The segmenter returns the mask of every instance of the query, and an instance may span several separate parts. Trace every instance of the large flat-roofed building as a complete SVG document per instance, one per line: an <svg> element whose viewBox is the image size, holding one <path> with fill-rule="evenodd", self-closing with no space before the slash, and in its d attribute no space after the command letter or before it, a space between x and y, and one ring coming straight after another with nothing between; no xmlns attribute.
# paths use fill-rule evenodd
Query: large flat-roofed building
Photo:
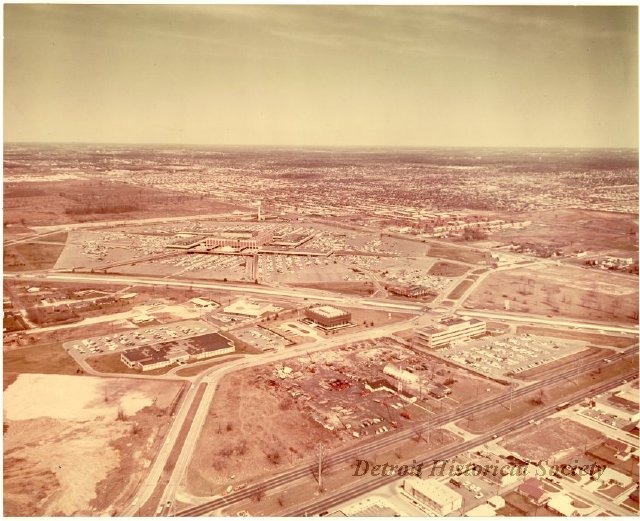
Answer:
<svg viewBox="0 0 640 521"><path fill-rule="evenodd" d="M139 369L144 372L169 366L178 362L185 362L189 360L199 360L228 353L234 352L235 348L233 341L218 333L211 333L178 341L163 342L155 345L128 349L121 352L121 361L130 368Z"/></svg>
<svg viewBox="0 0 640 521"><path fill-rule="evenodd" d="M412 298L416 298L424 296L432 296L436 295L436 292L430 288L423 286L419 285L405 284L386 284L386 289L393 294L406 297Z"/></svg>
<svg viewBox="0 0 640 521"><path fill-rule="evenodd" d="M351 313L332 306L324 305L326 306L318 306L307 309L305 312L306 317L310 320L325 328L331 328L349 324L351 320Z"/></svg>
<svg viewBox="0 0 640 521"><path fill-rule="evenodd" d="M447 345L459 341L465 340L482 335L486 332L486 322L476 319L449 318L441 320L435 327L429 327L416 330L416 344L432 348Z"/></svg>
<svg viewBox="0 0 640 521"><path fill-rule="evenodd" d="M420 505L435 513L439 516L446 516L451 513L462 508L462 496L444 484L434 479L428 479L424 480L416 477L405 479L403 483L403 490L405 494Z"/></svg>
<svg viewBox="0 0 640 521"><path fill-rule="evenodd" d="M222 247L227 246L237 248L248 248L257 249L266 244L271 242L273 236L271 232L266 230L255 230L236 228L226 229L204 239L204 245L208 248Z"/></svg>

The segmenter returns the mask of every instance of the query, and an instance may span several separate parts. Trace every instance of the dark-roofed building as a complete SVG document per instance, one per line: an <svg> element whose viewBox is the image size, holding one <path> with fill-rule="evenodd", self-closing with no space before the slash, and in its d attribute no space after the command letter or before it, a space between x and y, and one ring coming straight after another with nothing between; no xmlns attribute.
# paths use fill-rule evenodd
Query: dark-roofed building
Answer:
<svg viewBox="0 0 640 521"><path fill-rule="evenodd" d="M387 290L393 294L407 297L412 298L416 298L424 296L433 296L437 294L435 291L430 288L423 286L406 284L408 285L398 284L388 284L386 287Z"/></svg>
<svg viewBox="0 0 640 521"><path fill-rule="evenodd" d="M332 328L347 325L350 323L351 317L351 313L347 311L327 305L309 308L305 312L305 314L308 319L325 328Z"/></svg>
<svg viewBox="0 0 640 521"><path fill-rule="evenodd" d="M522 483L518 488L518 493L532 502L537 505L542 505L549 500L549 495L544 489L542 483L537 479L533 478L529 478Z"/></svg>
<svg viewBox="0 0 640 521"><path fill-rule="evenodd" d="M201 359L233 352L235 348L233 341L226 337L218 333L212 333L195 337L190 339L190 346L187 347L187 351L192 358Z"/></svg>
<svg viewBox="0 0 640 521"><path fill-rule="evenodd" d="M160 343L155 345L124 350L121 354L121 361L130 368L135 368L147 371L169 366L175 363L191 360L199 360L233 352L235 348L233 341L218 333L211 333L186 339Z"/></svg>

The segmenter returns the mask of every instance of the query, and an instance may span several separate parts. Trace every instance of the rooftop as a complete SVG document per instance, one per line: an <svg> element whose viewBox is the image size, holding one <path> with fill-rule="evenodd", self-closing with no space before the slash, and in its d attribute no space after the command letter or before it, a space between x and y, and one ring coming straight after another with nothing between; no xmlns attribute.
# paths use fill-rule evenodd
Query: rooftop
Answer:
<svg viewBox="0 0 640 521"><path fill-rule="evenodd" d="M326 318L335 318L343 316L349 312L330 306L319 306L317 307L311 308L311 312L312 311Z"/></svg>
<svg viewBox="0 0 640 521"><path fill-rule="evenodd" d="M448 505L461 499L461 495L444 484L434 479L426 479L408 478L406 481L416 490L440 505Z"/></svg>

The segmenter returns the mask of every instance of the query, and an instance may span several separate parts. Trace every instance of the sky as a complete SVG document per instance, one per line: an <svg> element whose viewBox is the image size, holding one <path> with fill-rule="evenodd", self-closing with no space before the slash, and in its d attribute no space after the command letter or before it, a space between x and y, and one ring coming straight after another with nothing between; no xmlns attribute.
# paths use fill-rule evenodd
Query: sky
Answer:
<svg viewBox="0 0 640 521"><path fill-rule="evenodd" d="M116 5L4 5L4 142L171 143L175 144L406 147L459 146L503 147L638 147L638 15L636 7L324 6Z"/></svg>

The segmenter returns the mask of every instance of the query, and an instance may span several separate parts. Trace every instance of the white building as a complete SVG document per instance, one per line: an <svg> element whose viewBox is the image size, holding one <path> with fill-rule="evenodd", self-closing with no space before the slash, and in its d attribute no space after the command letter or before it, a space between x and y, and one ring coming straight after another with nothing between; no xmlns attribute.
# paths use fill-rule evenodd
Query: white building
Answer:
<svg viewBox="0 0 640 521"><path fill-rule="evenodd" d="M387 364L383 369L383 373L397 380L406 384L413 385L419 385L419 379L417 375L407 370L399 368L392 364Z"/></svg>
<svg viewBox="0 0 640 521"><path fill-rule="evenodd" d="M422 344L430 348L438 347L456 342L465 340L482 335L486 332L486 322L476 319L465 319L457 318L442 319L435 327L429 327L416 330L416 340L419 345Z"/></svg>
<svg viewBox="0 0 640 521"><path fill-rule="evenodd" d="M238 300L224 308L224 312L228 314L241 315L251 317L258 317L266 313L280 311L283 309L267 304L259 304L242 300Z"/></svg>
<svg viewBox="0 0 640 521"><path fill-rule="evenodd" d="M207 299L199 297L195 297L195 298L190 299L190 302L199 308L214 308L218 306L218 304L214 301Z"/></svg>
<svg viewBox="0 0 640 521"><path fill-rule="evenodd" d="M434 479L428 479L424 480L419 478L408 478L403 481L403 493L421 506L426 508L439 516L445 516L462 508L462 496L457 492L448 487L444 484Z"/></svg>

